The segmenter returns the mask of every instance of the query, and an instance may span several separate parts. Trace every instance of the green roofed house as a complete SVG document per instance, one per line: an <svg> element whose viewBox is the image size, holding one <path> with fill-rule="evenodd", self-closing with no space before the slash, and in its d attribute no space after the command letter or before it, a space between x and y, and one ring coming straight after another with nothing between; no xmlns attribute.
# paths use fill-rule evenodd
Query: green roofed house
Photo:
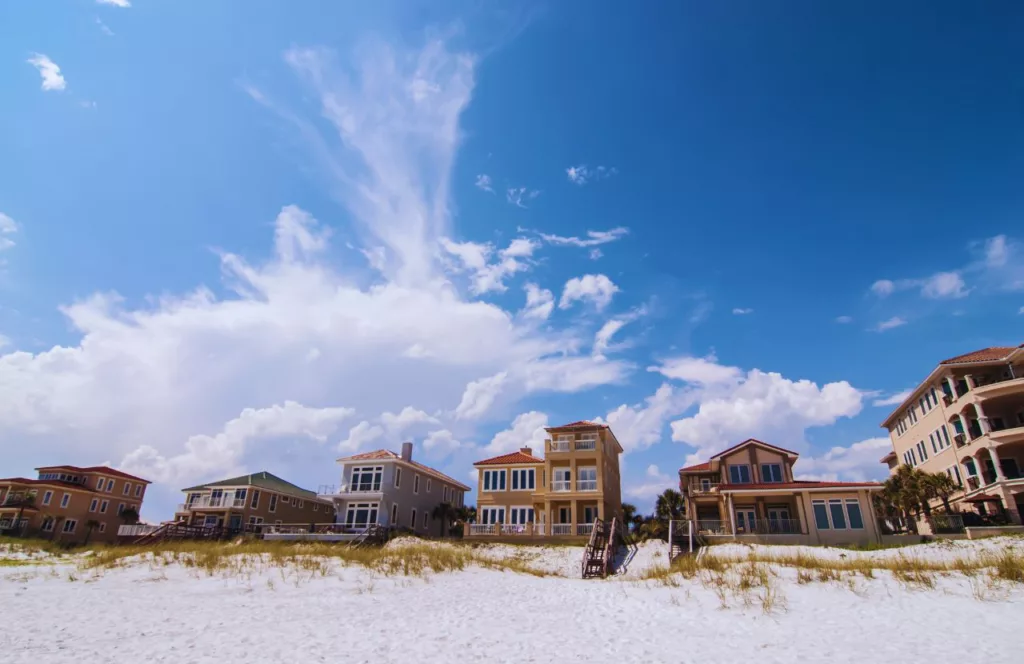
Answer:
<svg viewBox="0 0 1024 664"><path fill-rule="evenodd" d="M315 492L303 489L266 471L194 486L184 489L185 503L179 505L175 515L175 522L198 526L215 526L241 530L260 530L262 525L333 523L335 518L333 503L318 497Z"/></svg>

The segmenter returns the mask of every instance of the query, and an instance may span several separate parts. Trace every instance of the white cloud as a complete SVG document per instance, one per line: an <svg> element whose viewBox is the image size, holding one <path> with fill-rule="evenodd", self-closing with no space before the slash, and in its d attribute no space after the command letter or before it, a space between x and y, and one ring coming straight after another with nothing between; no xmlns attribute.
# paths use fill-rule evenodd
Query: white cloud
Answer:
<svg viewBox="0 0 1024 664"><path fill-rule="evenodd" d="M506 190L506 195L507 201L511 204L524 209L527 207L523 200L532 200L542 193L538 190L531 190L525 187L513 187Z"/></svg>
<svg viewBox="0 0 1024 664"><path fill-rule="evenodd" d="M705 357L683 356L667 360L659 366L648 367L648 371L660 373L668 378L704 386L728 384L736 384L743 376L742 370L738 368L719 364L714 352Z"/></svg>
<svg viewBox="0 0 1024 664"><path fill-rule="evenodd" d="M12 345L12 342L10 338L0 333L0 349L8 347Z"/></svg>
<svg viewBox="0 0 1024 664"><path fill-rule="evenodd" d="M104 34L108 36L115 36L115 34L102 20L97 17L95 20L96 23Z"/></svg>
<svg viewBox="0 0 1024 664"><path fill-rule="evenodd" d="M644 483L636 486L627 487L624 492L628 497L650 500L655 498L667 489L678 489L679 481L678 476L667 475L662 473L657 465L651 464L646 470Z"/></svg>
<svg viewBox="0 0 1024 664"><path fill-rule="evenodd" d="M384 435L384 429L378 425L373 425L368 421L364 420L359 423L350 429L347 438L341 441L337 447L338 451L347 454L353 454L365 450L370 444L379 439Z"/></svg>
<svg viewBox="0 0 1024 664"><path fill-rule="evenodd" d="M611 427L626 453L642 450L660 442L668 419L681 413L694 404L695 392L688 390L680 390L666 383L661 385L654 394L646 398L642 404L632 405L623 404L607 414L605 420Z"/></svg>
<svg viewBox="0 0 1024 664"><path fill-rule="evenodd" d="M36 53L26 61L35 67L40 73L42 80L41 88L45 91L51 90L62 91L66 88L66 82L60 70L60 67L44 54Z"/></svg>
<svg viewBox="0 0 1024 664"><path fill-rule="evenodd" d="M871 405L878 407L891 406L896 406L904 402L914 390L910 388L883 398L874 400Z"/></svg>
<svg viewBox="0 0 1024 664"><path fill-rule="evenodd" d="M589 256L591 260L596 260L600 259L603 255L602 250L598 248L594 248L589 251Z"/></svg>
<svg viewBox="0 0 1024 664"><path fill-rule="evenodd" d="M861 441L846 447L834 447L820 457L810 456L801 456L794 467L794 474L797 479L823 481L861 481L884 480L888 473L888 468L879 461L887 452L892 451L892 443L888 437L879 437Z"/></svg>
<svg viewBox="0 0 1024 664"><path fill-rule="evenodd" d="M447 429L443 429L430 432L424 441L423 446L427 452L439 457L450 454L454 451L468 446L455 438L453 433Z"/></svg>
<svg viewBox="0 0 1024 664"><path fill-rule="evenodd" d="M219 433L212 436L203 434L190 436L185 443L183 452L167 457L147 443L126 454L119 467L124 470L159 482L194 483L201 478L209 478L219 473L235 474L243 471L242 460L249 446L261 440L270 440L301 436L323 443L339 424L354 413L353 409L339 407L321 408L310 408L292 401L287 401L280 405L258 409L247 408L237 417L227 422Z"/></svg>
<svg viewBox="0 0 1024 664"><path fill-rule="evenodd" d="M628 346L625 342L613 346L610 341L616 333L626 325L636 320L642 316L646 315L646 307L640 307L624 315L613 318L605 322L595 335L594 342L592 348L592 354L597 357L603 357L609 350L619 350Z"/></svg>
<svg viewBox="0 0 1024 664"><path fill-rule="evenodd" d="M835 322L842 324L847 324L853 322L853 317L846 315L842 315L835 318Z"/></svg>
<svg viewBox="0 0 1024 664"><path fill-rule="evenodd" d="M18 230L18 226L12 218L3 213L0 213L0 252L9 249L15 246L15 241L6 236L15 234Z"/></svg>
<svg viewBox="0 0 1024 664"><path fill-rule="evenodd" d="M699 451L694 457L701 459L747 438L754 437L799 451L806 446L803 433L808 427L832 425L839 417L852 417L860 412L862 407L862 393L845 381L832 382L821 386L807 380L792 381L779 374L753 369L745 373L734 367L720 367L716 369L708 358L684 358L703 362L666 362L663 368L656 369L667 375L674 372L664 369L682 366L676 373L686 377L682 379L696 386L697 393L691 397L699 404L697 413L671 423L673 440L691 445Z"/></svg>
<svg viewBox="0 0 1024 664"><path fill-rule="evenodd" d="M131 4L130 0L96 0L96 3L99 4L119 7L122 8L129 8Z"/></svg>
<svg viewBox="0 0 1024 664"><path fill-rule="evenodd" d="M494 247L487 243L464 242L458 243L442 237L440 243L443 249L460 260L462 266L453 266L455 272L466 270L472 273L471 291L477 295L492 292L504 292L507 288L504 283L506 279L515 273L528 270L530 266L529 259L540 245L532 240L525 238L514 238L506 248L498 252L496 262L490 262L490 258L494 251Z"/></svg>
<svg viewBox="0 0 1024 664"><path fill-rule="evenodd" d="M613 242L622 238L629 233L628 228L622 227L617 227L606 231L587 231L587 238L582 238L571 236L568 237L551 234L539 233L543 240L551 244L558 245L564 245L582 247L593 247Z"/></svg>
<svg viewBox="0 0 1024 664"><path fill-rule="evenodd" d="M508 373L503 371L494 375L469 382L466 387L460 402L456 410L456 417L460 419L474 419L480 417L486 413L502 390L508 377Z"/></svg>
<svg viewBox="0 0 1024 664"><path fill-rule="evenodd" d="M543 289L533 283L527 283L524 288L527 294L525 307L521 312L521 316L528 319L535 319L546 320L550 315L554 306L554 298L551 290Z"/></svg>
<svg viewBox="0 0 1024 664"><path fill-rule="evenodd" d="M380 418L380 421L388 431L389 435L395 436L400 435L410 428L416 425L431 424L438 424L439 420L425 412L410 406L406 406L397 415L390 412L383 412Z"/></svg>
<svg viewBox="0 0 1024 664"><path fill-rule="evenodd" d="M536 411L530 411L519 415L514 420L510 428L497 433L483 449L483 454L486 458L516 451L523 447L530 447L535 455L542 456L544 443L548 436L544 428L548 426L548 419L546 414Z"/></svg>
<svg viewBox="0 0 1024 664"><path fill-rule="evenodd" d="M1019 309L1018 314L1020 315L1024 315L1024 306L1023 306Z"/></svg>
<svg viewBox="0 0 1024 664"><path fill-rule="evenodd" d="M887 330L902 326L907 324L907 321L897 315L877 324L872 330L878 332L883 332Z"/></svg>
<svg viewBox="0 0 1024 664"><path fill-rule="evenodd" d="M474 185L475 186L480 189L487 192L494 193L490 176L486 174L478 174L476 178Z"/></svg>
<svg viewBox="0 0 1024 664"><path fill-rule="evenodd" d="M613 167L598 166L593 169L584 164L577 165L566 168L566 175L570 182L581 186L589 182L608 178L617 173L617 169Z"/></svg>
<svg viewBox="0 0 1024 664"><path fill-rule="evenodd" d="M970 292L960 274L956 272L940 272L926 279L921 289L921 294L925 297L933 299L951 298L954 299L966 297Z"/></svg>
<svg viewBox="0 0 1024 664"><path fill-rule="evenodd" d="M1008 261L1010 254L1010 249L1005 235L999 235L987 240L985 246L985 262L987 266L995 268L1004 266Z"/></svg>
<svg viewBox="0 0 1024 664"><path fill-rule="evenodd" d="M615 293L619 292L619 288L606 276L602 274L588 274L581 277L573 278L566 282L559 303L559 307L564 309L570 307L574 301L591 301L599 311L604 309L611 301Z"/></svg>
<svg viewBox="0 0 1024 664"><path fill-rule="evenodd" d="M893 293L896 287L894 282L891 280L883 279L875 282L871 287L871 291L879 297L885 297Z"/></svg>
<svg viewBox="0 0 1024 664"><path fill-rule="evenodd" d="M734 308L731 312L735 315L748 315L753 313L755 311L751 308Z"/></svg>

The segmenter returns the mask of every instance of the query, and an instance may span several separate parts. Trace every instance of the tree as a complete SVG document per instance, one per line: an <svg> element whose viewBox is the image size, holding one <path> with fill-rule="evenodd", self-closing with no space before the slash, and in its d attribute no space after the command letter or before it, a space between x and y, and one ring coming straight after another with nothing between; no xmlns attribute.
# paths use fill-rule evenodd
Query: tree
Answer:
<svg viewBox="0 0 1024 664"><path fill-rule="evenodd" d="M132 507L128 507L121 511L119 516L125 524L132 525L137 524L140 518L138 511Z"/></svg>
<svg viewBox="0 0 1024 664"><path fill-rule="evenodd" d="M23 517L24 509L33 507L35 503L36 495L29 493L20 497L15 504L19 509L17 518L15 522L14 527L20 531L20 525Z"/></svg>
<svg viewBox="0 0 1024 664"><path fill-rule="evenodd" d="M636 506L629 503L622 503L621 508L622 520L628 529L632 526L637 515L637 510Z"/></svg>
<svg viewBox="0 0 1024 664"><path fill-rule="evenodd" d="M670 520L680 520L685 518L685 500L682 494L672 489L667 489L657 498L655 506L655 514L658 519L667 522Z"/></svg>
<svg viewBox="0 0 1024 664"><path fill-rule="evenodd" d="M88 544L89 540L94 529L98 528L100 524L98 520L91 519L85 522L86 530L86 535L84 540L84 544Z"/></svg>
<svg viewBox="0 0 1024 664"><path fill-rule="evenodd" d="M457 519L459 511L447 502L443 502L436 505L431 514L432 518L441 522L441 537L444 537L446 533L449 529L453 521Z"/></svg>
<svg viewBox="0 0 1024 664"><path fill-rule="evenodd" d="M939 498L942 502L944 511L948 514L953 512L952 511L949 501L950 496L960 490L960 485L948 475L944 473L926 473L925 484L926 493L928 498Z"/></svg>

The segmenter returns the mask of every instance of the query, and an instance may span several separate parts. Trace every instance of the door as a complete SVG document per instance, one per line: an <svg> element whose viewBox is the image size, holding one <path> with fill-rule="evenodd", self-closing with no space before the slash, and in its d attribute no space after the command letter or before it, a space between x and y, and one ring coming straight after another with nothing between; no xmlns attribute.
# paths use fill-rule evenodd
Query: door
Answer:
<svg viewBox="0 0 1024 664"><path fill-rule="evenodd" d="M230 516L229 524L229 528L233 530L240 530L242 525L242 516L240 515L234 514Z"/></svg>
<svg viewBox="0 0 1024 664"><path fill-rule="evenodd" d="M584 509L584 519L583 523L592 524L598 517L597 515L598 511L596 506L585 506Z"/></svg>
<svg viewBox="0 0 1024 664"><path fill-rule="evenodd" d="M790 513L788 508L768 508L767 511L768 518L769 532L774 533L786 533L792 531L790 519Z"/></svg>
<svg viewBox="0 0 1024 664"><path fill-rule="evenodd" d="M736 525L736 532L750 533L754 531L756 523L755 511L752 509L738 509L735 511Z"/></svg>
<svg viewBox="0 0 1024 664"><path fill-rule="evenodd" d="M559 518L559 524L572 524L571 515L571 508L567 507L560 507L558 512Z"/></svg>

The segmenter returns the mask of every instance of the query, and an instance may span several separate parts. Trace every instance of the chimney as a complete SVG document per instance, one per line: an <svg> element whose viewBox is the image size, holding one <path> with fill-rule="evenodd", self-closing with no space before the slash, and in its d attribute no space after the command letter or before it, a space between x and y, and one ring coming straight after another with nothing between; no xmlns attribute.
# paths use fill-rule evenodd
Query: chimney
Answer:
<svg viewBox="0 0 1024 664"><path fill-rule="evenodd" d="M409 462L412 458L413 442L403 442L402 446L401 455L402 460Z"/></svg>
<svg viewBox="0 0 1024 664"><path fill-rule="evenodd" d="M520 452L526 455L531 456L532 456L532 448L530 447L522 447L521 449L520 447Z"/></svg>

